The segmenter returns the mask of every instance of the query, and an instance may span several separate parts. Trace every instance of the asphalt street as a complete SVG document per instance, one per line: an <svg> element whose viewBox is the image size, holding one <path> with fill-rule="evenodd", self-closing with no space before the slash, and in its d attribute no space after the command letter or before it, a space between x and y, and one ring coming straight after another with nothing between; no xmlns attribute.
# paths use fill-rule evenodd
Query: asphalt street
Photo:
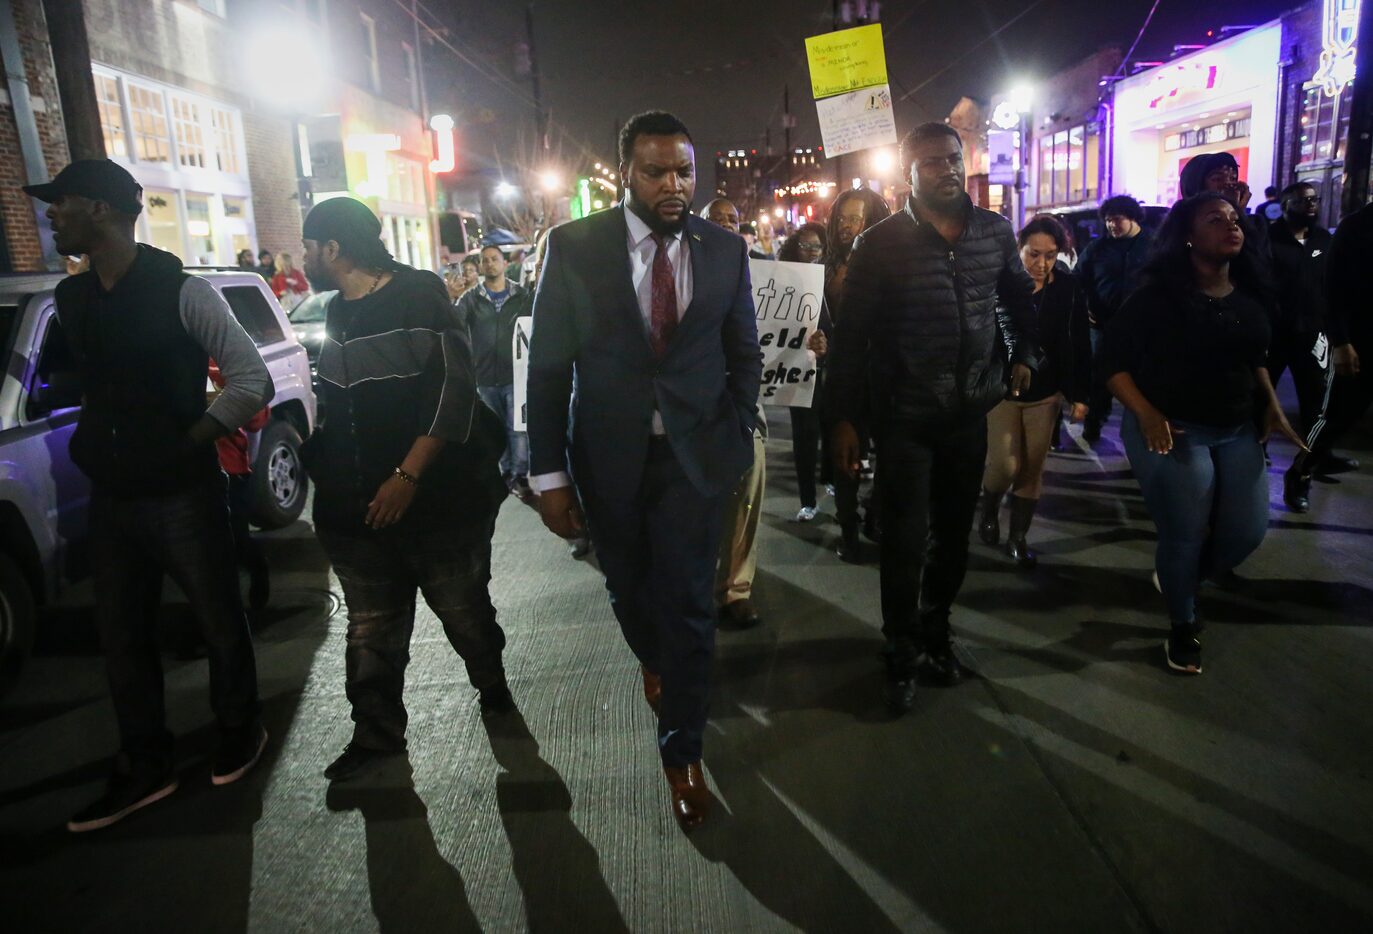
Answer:
<svg viewBox="0 0 1373 934"><path fill-rule="evenodd" d="M1281 508L1281 474L1291 450L1275 443L1270 535L1235 581L1203 591L1205 675L1172 677L1161 664L1162 602L1149 580L1154 535L1110 424L1098 451L1053 455L1042 514L1031 535L1042 555L1037 572L1017 572L1000 553L977 544L955 621L960 657L978 676L954 689L922 688L914 712L895 721L881 707L877 567L841 564L830 498L815 524L798 524L785 412L774 411L756 600L766 620L759 629L720 632L706 768L719 803L710 824L688 838L674 824L634 661L616 629L595 564L577 560L514 498L503 508L495 543L493 597L508 635L507 668L521 714L487 724L436 619L421 604L407 682L410 753L367 780L330 788L320 772L349 739L339 587L305 522L266 537L274 572L274 601L255 627L270 752L248 780L218 789L208 779L213 736L204 663L189 644L190 618L171 592L164 613L166 683L182 778L177 794L106 831L73 837L62 823L98 793L116 739L85 589L44 615L39 649L19 687L0 703L0 927L3 931L934 931L969 932L1369 930L1373 922L1373 453L1366 434L1348 448L1366 466L1314 490L1312 513L1297 517Z"/></svg>

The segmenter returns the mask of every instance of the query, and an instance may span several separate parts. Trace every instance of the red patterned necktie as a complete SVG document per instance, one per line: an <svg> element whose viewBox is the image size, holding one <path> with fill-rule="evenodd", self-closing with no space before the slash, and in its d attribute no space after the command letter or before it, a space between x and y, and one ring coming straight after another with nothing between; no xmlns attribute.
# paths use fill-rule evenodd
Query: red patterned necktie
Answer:
<svg viewBox="0 0 1373 934"><path fill-rule="evenodd" d="M661 357L665 352L669 341L678 323L678 315L675 277L672 265L668 258L665 240L662 234L652 233L652 238L657 247L652 268L652 285L650 319L650 340L655 353Z"/></svg>

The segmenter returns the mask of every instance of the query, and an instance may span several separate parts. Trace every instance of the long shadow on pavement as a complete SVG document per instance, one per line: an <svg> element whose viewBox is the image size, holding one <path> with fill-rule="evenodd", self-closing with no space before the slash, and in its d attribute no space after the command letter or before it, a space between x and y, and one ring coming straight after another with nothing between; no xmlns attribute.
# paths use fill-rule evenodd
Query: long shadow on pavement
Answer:
<svg viewBox="0 0 1373 934"><path fill-rule="evenodd" d="M558 772L540 756L539 746L519 711L500 717L483 719L493 754L503 771L497 778L496 795L501 819L511 847L514 874L523 894L527 926L530 931L591 931L608 933L629 931L602 872L598 854L571 818L572 796Z"/></svg>
<svg viewBox="0 0 1373 934"><path fill-rule="evenodd" d="M407 757L388 762L376 775L355 784L332 784L326 794L326 806L331 812L360 811L365 823L366 859L372 910L382 934L409 934L416 931L469 932L482 930L471 907L461 874L440 853L428 820L428 809L413 787L412 771Z"/></svg>

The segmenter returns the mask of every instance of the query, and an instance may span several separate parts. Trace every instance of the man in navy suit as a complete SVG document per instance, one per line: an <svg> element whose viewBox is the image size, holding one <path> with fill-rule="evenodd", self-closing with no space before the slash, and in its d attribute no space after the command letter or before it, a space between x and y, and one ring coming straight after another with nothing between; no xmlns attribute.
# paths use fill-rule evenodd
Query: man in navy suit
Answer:
<svg viewBox="0 0 1373 934"><path fill-rule="evenodd" d="M545 526L566 539L589 529L624 636L640 663L646 698L658 717L658 743L677 821L688 832L702 823L711 799L700 765L716 619L713 584L724 500L750 466L762 363L745 244L739 237L688 213L695 189L694 149L687 128L669 113L649 112L630 118L619 137L620 174L627 191L621 206L552 230L535 302L528 389L531 477Z"/></svg>

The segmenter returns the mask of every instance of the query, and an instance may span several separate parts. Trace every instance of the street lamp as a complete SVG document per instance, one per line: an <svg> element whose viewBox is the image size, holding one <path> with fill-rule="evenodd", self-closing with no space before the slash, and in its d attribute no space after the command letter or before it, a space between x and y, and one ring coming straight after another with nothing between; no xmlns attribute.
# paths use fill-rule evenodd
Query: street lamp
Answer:
<svg viewBox="0 0 1373 934"><path fill-rule="evenodd" d="M1018 118L1017 169L1015 178L1017 230L1024 228L1026 211L1026 199L1028 187L1028 166L1030 119L1033 100L1033 92L1028 85L1019 85L1012 90L1007 100Z"/></svg>
<svg viewBox="0 0 1373 934"><path fill-rule="evenodd" d="M895 159L892 152L889 148L883 148L874 151L871 157L871 164L873 172L880 177L885 177L890 173L895 163Z"/></svg>
<svg viewBox="0 0 1373 934"><path fill-rule="evenodd" d="M563 182L561 177L555 170L546 170L540 174L540 184L544 191L551 194L557 192L563 188Z"/></svg>
<svg viewBox="0 0 1373 934"><path fill-rule="evenodd" d="M506 200L515 197L517 190L516 186L506 181L500 181L495 187L494 194L497 199Z"/></svg>

